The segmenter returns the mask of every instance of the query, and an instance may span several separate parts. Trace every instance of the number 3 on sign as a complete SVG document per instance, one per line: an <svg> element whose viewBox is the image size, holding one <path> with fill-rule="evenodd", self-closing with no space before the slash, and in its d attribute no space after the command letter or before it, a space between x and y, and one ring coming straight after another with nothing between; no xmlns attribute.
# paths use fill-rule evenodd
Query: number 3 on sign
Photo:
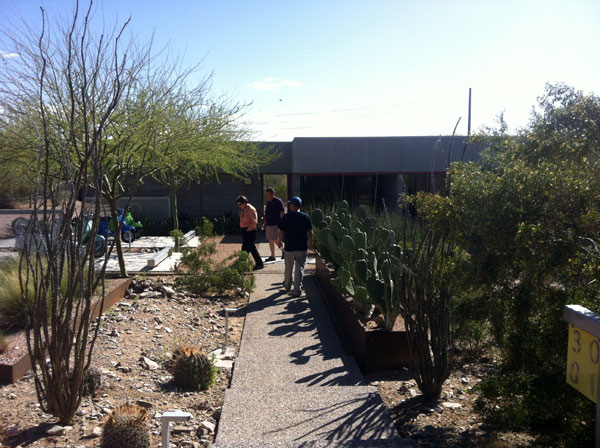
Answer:
<svg viewBox="0 0 600 448"><path fill-rule="evenodd" d="M597 390L598 372L600 356L600 343L598 338L571 324L569 326L569 345L567 361L567 373L566 377L567 383L571 385L594 402L597 402Z"/></svg>

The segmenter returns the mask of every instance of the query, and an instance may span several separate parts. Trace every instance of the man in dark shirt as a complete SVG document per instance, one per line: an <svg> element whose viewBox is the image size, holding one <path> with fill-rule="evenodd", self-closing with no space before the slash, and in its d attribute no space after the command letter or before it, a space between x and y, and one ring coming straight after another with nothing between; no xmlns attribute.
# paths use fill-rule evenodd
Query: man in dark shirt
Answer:
<svg viewBox="0 0 600 448"><path fill-rule="evenodd" d="M264 214L262 222L262 230L266 230L266 238L268 239L271 256L264 261L275 261L275 247L279 232L278 225L285 213L285 207L283 201L275 195L274 189L269 187L265 191L265 195L267 200Z"/></svg>
<svg viewBox="0 0 600 448"><path fill-rule="evenodd" d="M279 236L277 244L281 249L284 242L284 252L285 268L283 285L286 290L290 292L292 285L292 270L294 270L294 276L293 280L294 288L291 295L298 298L301 294L302 281L307 252L307 249L313 247L313 235L310 217L306 213L299 211L302 204L301 199L297 196L290 199L288 202L289 211L281 220L279 224Z"/></svg>

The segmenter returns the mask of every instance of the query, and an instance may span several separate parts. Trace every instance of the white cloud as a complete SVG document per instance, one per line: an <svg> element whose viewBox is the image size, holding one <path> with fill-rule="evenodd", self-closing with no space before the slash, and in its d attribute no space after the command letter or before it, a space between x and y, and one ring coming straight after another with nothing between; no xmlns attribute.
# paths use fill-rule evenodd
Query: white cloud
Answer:
<svg viewBox="0 0 600 448"><path fill-rule="evenodd" d="M295 88L297 88L301 86L303 84L299 81L293 80L286 80L282 81L281 85L284 86Z"/></svg>
<svg viewBox="0 0 600 448"><path fill-rule="evenodd" d="M0 50L0 59L8 59L18 57L19 55L18 53L14 53L3 51Z"/></svg>
<svg viewBox="0 0 600 448"><path fill-rule="evenodd" d="M299 81L295 80L287 80L278 81L272 77L267 77L262 80L255 81L247 85L247 87L259 90L275 91L283 87L298 88L303 84Z"/></svg>

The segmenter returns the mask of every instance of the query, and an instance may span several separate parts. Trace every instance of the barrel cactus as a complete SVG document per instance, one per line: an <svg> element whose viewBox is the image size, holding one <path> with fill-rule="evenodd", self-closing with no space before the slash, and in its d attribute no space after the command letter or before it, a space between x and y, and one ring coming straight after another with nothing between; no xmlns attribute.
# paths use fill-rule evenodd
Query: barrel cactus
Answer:
<svg viewBox="0 0 600 448"><path fill-rule="evenodd" d="M151 445L150 434L150 430L148 422L149 418L146 409L135 404L127 404L116 407L107 419L104 427L101 448L149 448Z"/></svg>
<svg viewBox="0 0 600 448"><path fill-rule="evenodd" d="M200 348L192 346L186 346L178 349L178 354L173 367L173 380L176 385L182 388L190 390L207 390L214 382L216 378L216 368L213 360L207 357Z"/></svg>

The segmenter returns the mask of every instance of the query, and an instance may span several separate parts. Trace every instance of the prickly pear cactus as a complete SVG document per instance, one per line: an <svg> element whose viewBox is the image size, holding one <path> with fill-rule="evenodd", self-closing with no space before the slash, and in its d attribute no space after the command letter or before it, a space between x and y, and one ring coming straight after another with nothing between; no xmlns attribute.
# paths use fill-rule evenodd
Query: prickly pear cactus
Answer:
<svg viewBox="0 0 600 448"><path fill-rule="evenodd" d="M104 427L101 448L149 448L151 445L147 410L135 404L125 404L114 409L107 419Z"/></svg>
<svg viewBox="0 0 600 448"><path fill-rule="evenodd" d="M332 279L332 283L336 286L336 288L340 293L349 295L354 296L355 292L355 288L353 279L347 263L339 268L337 278Z"/></svg>
<svg viewBox="0 0 600 448"><path fill-rule="evenodd" d="M312 211L311 216L311 220L314 226L318 229L322 229L326 227L328 225L324 218L323 212L319 209L316 209Z"/></svg>
<svg viewBox="0 0 600 448"><path fill-rule="evenodd" d="M173 367L173 380L176 385L182 388L190 390L206 390L214 383L216 376L216 369L212 360L205 355L199 347L187 346L180 348Z"/></svg>

